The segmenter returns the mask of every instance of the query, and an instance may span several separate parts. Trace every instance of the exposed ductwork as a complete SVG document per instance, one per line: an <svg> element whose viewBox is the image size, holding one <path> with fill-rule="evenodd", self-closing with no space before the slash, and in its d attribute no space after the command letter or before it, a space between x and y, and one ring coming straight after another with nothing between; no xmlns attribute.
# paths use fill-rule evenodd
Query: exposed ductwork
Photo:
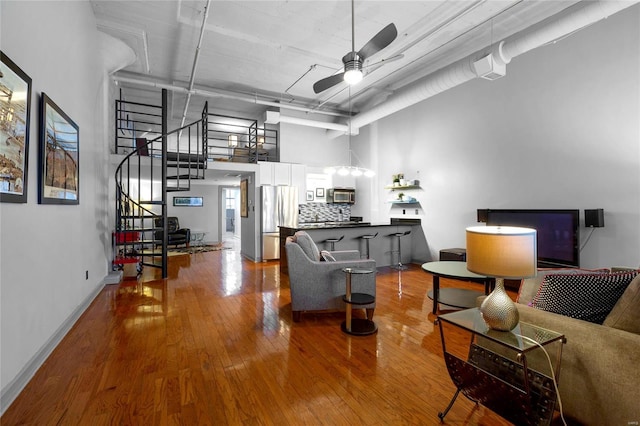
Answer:
<svg viewBox="0 0 640 426"><path fill-rule="evenodd" d="M343 133L348 132L348 125L336 123L325 122L294 117L281 115L281 113L276 111L266 111L264 121L265 123L270 124L286 123L326 129L333 130Z"/></svg>
<svg viewBox="0 0 640 426"><path fill-rule="evenodd" d="M136 61L137 57L134 51L124 42L103 32L99 32L101 55L105 62L105 69L109 75L132 64Z"/></svg>
<svg viewBox="0 0 640 426"><path fill-rule="evenodd" d="M575 9L562 16L556 17L531 29L525 30L509 39L495 45L491 51L492 59L502 65L506 65L514 58L531 50L567 36L583 28L608 17L637 3L639 0L623 1L599 1L582 2ZM474 68L474 63L483 56L487 55L488 48L475 53L444 68L394 93L382 104L360 113L352 118L351 126L356 129L360 128L447 90L478 77ZM335 130L328 130L329 138L337 138L345 133Z"/></svg>

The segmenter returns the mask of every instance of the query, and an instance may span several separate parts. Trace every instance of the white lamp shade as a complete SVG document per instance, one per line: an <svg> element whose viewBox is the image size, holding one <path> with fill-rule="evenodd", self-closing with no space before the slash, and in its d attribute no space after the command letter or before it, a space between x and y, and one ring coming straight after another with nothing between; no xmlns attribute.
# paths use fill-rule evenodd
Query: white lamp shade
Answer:
<svg viewBox="0 0 640 426"><path fill-rule="evenodd" d="M517 279L535 276L537 271L537 238L535 229L527 228L500 226L478 226L466 228L466 250L467 270L482 275L493 277Z"/></svg>

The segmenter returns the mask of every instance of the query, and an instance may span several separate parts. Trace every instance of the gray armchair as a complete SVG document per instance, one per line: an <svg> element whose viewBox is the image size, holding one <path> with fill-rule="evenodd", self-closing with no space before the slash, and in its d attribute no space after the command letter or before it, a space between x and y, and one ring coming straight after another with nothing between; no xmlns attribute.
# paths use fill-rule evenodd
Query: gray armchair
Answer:
<svg viewBox="0 0 640 426"><path fill-rule="evenodd" d="M360 259L360 253L356 250L335 251L330 253L336 261L320 261L320 252L310 236L305 231L299 231L292 237L288 237L285 244L287 257L293 319L296 322L300 321L301 312L306 311L331 310L345 310L345 304L343 298L346 291L346 277L342 269L347 267L369 269L376 270L375 260L369 259ZM352 292L369 294L375 297L376 293L376 273L371 274L353 274L352 279ZM372 319L376 302L358 307L366 309L368 319Z"/></svg>

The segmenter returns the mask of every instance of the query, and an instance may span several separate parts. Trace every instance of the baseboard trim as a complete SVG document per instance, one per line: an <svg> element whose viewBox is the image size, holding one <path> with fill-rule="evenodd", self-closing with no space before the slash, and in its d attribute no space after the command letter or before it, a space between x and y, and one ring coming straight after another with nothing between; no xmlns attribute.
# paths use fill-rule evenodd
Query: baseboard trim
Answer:
<svg viewBox="0 0 640 426"><path fill-rule="evenodd" d="M105 285L112 282L107 275L71 314L40 349L27 363L22 369L16 377L3 388L0 394L0 416L4 413L26 386L53 351L93 301L103 289Z"/></svg>

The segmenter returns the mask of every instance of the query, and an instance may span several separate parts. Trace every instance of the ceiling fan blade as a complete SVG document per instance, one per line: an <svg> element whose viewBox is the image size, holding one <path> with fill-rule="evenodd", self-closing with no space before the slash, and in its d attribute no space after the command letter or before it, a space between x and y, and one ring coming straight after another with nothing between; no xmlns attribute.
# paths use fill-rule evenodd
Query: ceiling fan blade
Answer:
<svg viewBox="0 0 640 426"><path fill-rule="evenodd" d="M313 89L316 94L318 94L330 88L343 81L344 81L344 72L340 72L340 73L332 75L318 81L313 85Z"/></svg>
<svg viewBox="0 0 640 426"><path fill-rule="evenodd" d="M392 23L384 28L378 33L366 44L362 48L357 54L364 60L369 57L386 47L394 41L397 36L397 30L394 24Z"/></svg>

